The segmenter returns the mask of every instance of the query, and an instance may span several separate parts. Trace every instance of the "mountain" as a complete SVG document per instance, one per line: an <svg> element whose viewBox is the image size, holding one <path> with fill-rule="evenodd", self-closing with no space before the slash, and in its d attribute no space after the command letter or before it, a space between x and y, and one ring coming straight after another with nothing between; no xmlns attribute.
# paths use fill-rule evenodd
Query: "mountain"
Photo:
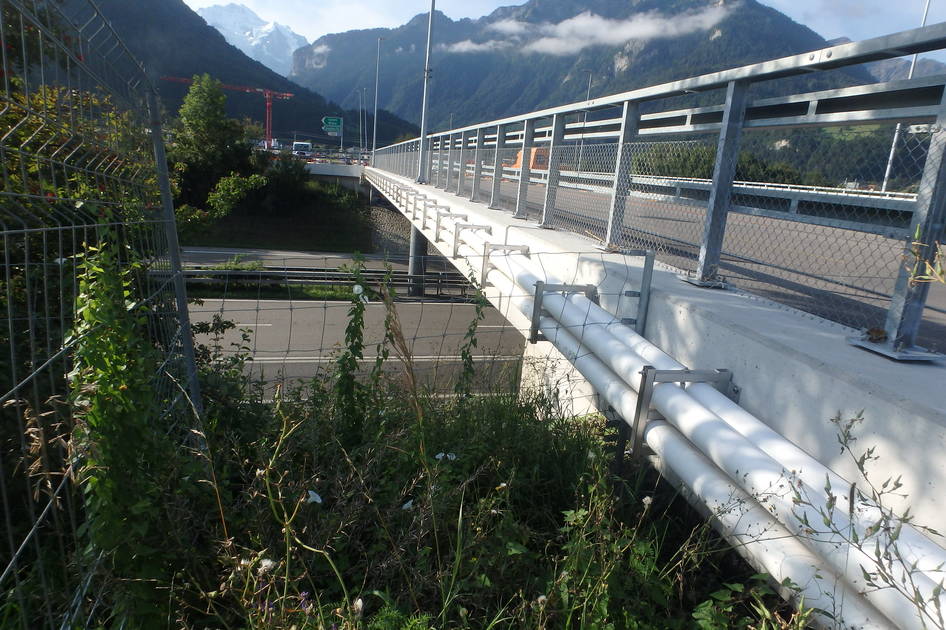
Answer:
<svg viewBox="0 0 946 630"><path fill-rule="evenodd" d="M345 110L320 94L300 86L252 59L227 42L221 34L180 0L151 0L130 2L126 0L98 0L98 6L159 86L164 106L171 112L177 113L188 87L159 80L163 76L190 77L196 74L207 73L226 84L266 88L295 94L291 100L277 100L273 107L274 130L277 137L290 138L297 132L306 137L335 142L321 133L321 118L326 115L341 115L348 121L358 121L358 111ZM227 91L228 113L234 117L248 117L260 122L265 115L262 95ZM378 139L387 143L404 135L418 133L417 127L385 111L378 111ZM67 4L86 0L62 0Z"/></svg>
<svg viewBox="0 0 946 630"><path fill-rule="evenodd" d="M291 69L293 51L308 45L308 39L292 31L290 27L273 22L266 22L250 9L242 5L231 3L226 5L215 5L197 10L197 13L222 34L227 41L248 56L284 76L288 76Z"/></svg>
<svg viewBox="0 0 946 630"><path fill-rule="evenodd" d="M868 63L863 66L878 82L885 82L897 80L904 80L908 78L911 58L907 57L882 60ZM946 64L933 59L920 57L918 61L914 73L914 77L923 77L941 74L946 74ZM840 37L827 42L831 45L838 45L853 42L850 38Z"/></svg>
<svg viewBox="0 0 946 630"><path fill-rule="evenodd" d="M430 110L432 129L444 129L453 113L457 126L504 117L585 98L589 72L592 77L592 97L622 91L825 47L825 39L776 10L752 0L531 0L519 6L501 7L486 17L454 21L438 11L435 17ZM381 104L406 119L416 123L419 117L427 19L423 13L399 28L360 30L328 35L295 52L291 78L303 85L316 87L346 107L357 103L357 89L373 86L377 37L384 37L381 76ZM820 89L873 81L863 68L808 75L754 88L761 95L772 96L788 90ZM708 95L688 102L706 102Z"/></svg>

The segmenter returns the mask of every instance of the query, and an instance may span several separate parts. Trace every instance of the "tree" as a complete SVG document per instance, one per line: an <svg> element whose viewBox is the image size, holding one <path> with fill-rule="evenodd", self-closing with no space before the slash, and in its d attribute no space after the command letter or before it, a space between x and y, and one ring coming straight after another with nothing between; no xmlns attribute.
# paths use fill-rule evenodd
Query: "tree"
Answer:
<svg viewBox="0 0 946 630"><path fill-rule="evenodd" d="M193 83L179 111L179 119L170 153L177 186L177 202L201 208L206 207L208 197L222 178L233 175L246 176L252 173L252 146L247 140L243 125L238 121L230 119L225 114L226 99L219 82L206 74L193 77Z"/></svg>

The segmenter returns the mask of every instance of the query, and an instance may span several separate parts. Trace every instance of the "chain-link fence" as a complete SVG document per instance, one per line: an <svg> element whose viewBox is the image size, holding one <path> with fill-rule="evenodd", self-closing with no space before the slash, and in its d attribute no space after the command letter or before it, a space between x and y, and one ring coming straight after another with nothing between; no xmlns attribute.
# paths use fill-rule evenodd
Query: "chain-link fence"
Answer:
<svg viewBox="0 0 946 630"><path fill-rule="evenodd" d="M4 186L0 200L0 237L4 249L0 263L0 414L0 618L2 627L30 629L84 627L95 624L102 592L95 575L105 558L88 553L83 493L76 480L83 458L71 439L76 420L69 379L74 353L97 328L77 326L80 319L89 321L87 311L77 309L85 300L89 275L103 260L94 248L108 248L114 268L128 274L128 308L142 314L145 334L159 353L150 386L155 404L168 426L190 416L185 394L194 366L184 359L190 340L185 318L179 317L182 294L174 290L181 279L174 271L176 240L172 216L162 204L154 150L161 143L151 83L92 1L78 0L67 3L39 0L0 1L0 55L3 91L0 112L0 161Z"/></svg>

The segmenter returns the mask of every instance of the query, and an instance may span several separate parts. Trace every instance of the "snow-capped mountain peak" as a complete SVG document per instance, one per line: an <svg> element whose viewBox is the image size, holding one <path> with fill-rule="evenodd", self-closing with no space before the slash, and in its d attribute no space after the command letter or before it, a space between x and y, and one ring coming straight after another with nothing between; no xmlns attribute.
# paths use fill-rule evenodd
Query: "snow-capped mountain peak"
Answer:
<svg viewBox="0 0 946 630"><path fill-rule="evenodd" d="M196 12L210 25L217 29L229 43L237 47L248 56L260 62L284 76L288 75L291 69L293 51L309 44L306 38L292 31L290 27L273 22L266 22L250 9L242 5L231 3L226 5L216 5L200 9Z"/></svg>

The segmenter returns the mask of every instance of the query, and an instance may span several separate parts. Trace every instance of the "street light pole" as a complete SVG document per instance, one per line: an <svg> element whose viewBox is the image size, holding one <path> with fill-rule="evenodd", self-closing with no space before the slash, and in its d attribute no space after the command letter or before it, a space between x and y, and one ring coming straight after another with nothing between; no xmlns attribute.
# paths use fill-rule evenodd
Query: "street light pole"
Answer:
<svg viewBox="0 0 946 630"><path fill-rule="evenodd" d="M580 138L579 147L577 170L579 177L581 173L581 166L583 154L583 138L585 131L584 125L587 125L588 113L586 109L583 118L583 125ZM588 82L586 94L586 101L590 100L590 93L592 85L593 70L587 69L588 75Z"/></svg>
<svg viewBox="0 0 946 630"><path fill-rule="evenodd" d="M427 184L428 174L425 167L426 163L427 143L427 116L428 102L429 80L431 75L430 60L431 56L432 36L436 0L431 0L428 28L425 63L420 134L419 162L417 183Z"/></svg>
<svg viewBox="0 0 946 630"><path fill-rule="evenodd" d="M888 187L891 174L897 146L899 142L902 131L902 123L897 123L883 179L881 191L886 192ZM918 60L918 53L915 53L912 58L908 74L907 80L913 79ZM931 0L926 0L921 26L922 27L926 26L931 3Z"/></svg>
<svg viewBox="0 0 946 630"><path fill-rule="evenodd" d="M377 146L377 125L379 93L380 59L382 37L379 37L377 43L376 77L375 86L373 125L372 154L371 163L373 167L375 165L374 158Z"/></svg>

